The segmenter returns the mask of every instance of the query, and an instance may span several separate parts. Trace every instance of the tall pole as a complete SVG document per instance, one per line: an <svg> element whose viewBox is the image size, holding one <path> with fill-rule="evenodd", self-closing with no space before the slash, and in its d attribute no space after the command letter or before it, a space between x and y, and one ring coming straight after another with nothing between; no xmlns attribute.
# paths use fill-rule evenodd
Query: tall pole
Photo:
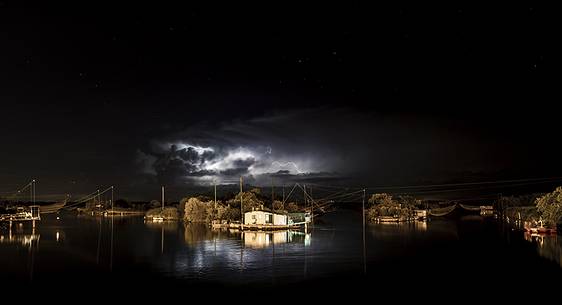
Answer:
<svg viewBox="0 0 562 305"><path fill-rule="evenodd" d="M113 215L114 201L114 188L115 187L111 186L111 205L112 213Z"/></svg>
<svg viewBox="0 0 562 305"><path fill-rule="evenodd" d="M216 180L213 180L214 184L214 205L216 211L217 208L217 195L216 184Z"/></svg>
<svg viewBox="0 0 562 305"><path fill-rule="evenodd" d="M274 184L273 177L271 177L271 191L272 205L272 209L273 213L275 211L274 206Z"/></svg>
<svg viewBox="0 0 562 305"><path fill-rule="evenodd" d="M306 210L307 205L306 190L306 185L303 185L303 197L305 209Z"/></svg>
<svg viewBox="0 0 562 305"><path fill-rule="evenodd" d="M314 215L313 211L314 207L314 201L312 197L312 188L311 186L309 191L310 193L309 198L310 196L311 210L311 218L312 226L314 226Z"/></svg>
<svg viewBox="0 0 562 305"><path fill-rule="evenodd" d="M241 229L242 227L244 222L243 205L243 178L244 177L240 176L240 199L241 205L240 209L241 213Z"/></svg>
<svg viewBox="0 0 562 305"><path fill-rule="evenodd" d="M283 201L283 207L284 209L285 195L285 186L284 183L282 187Z"/></svg>
<svg viewBox="0 0 562 305"><path fill-rule="evenodd" d="M363 229L363 260L364 270L364 274L366 274L366 251L365 244L366 240L365 235L365 203L366 191L367 190L363 189L362 207Z"/></svg>
<svg viewBox="0 0 562 305"><path fill-rule="evenodd" d="M162 205L162 212L164 209L164 199L165 201L164 192L164 186L162 186L161 189Z"/></svg>
<svg viewBox="0 0 562 305"><path fill-rule="evenodd" d="M110 271L112 271L113 259L113 243L114 225L114 212L113 195L114 197L113 189L113 185L111 188L111 215L111 234L110 257Z"/></svg>

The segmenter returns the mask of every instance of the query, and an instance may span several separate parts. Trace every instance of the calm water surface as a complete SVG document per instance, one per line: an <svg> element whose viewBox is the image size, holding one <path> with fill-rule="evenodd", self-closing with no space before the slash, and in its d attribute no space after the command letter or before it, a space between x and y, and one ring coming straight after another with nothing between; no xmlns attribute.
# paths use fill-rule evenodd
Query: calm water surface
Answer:
<svg viewBox="0 0 562 305"><path fill-rule="evenodd" d="M203 225L185 225L181 222L163 223L147 223L140 217L116 218L96 218L62 214L58 220L55 216L44 217L33 234L29 225L12 227L11 234L5 226L0 233L0 272L10 283L55 284L66 285L79 282L96 282L117 279L128 282L158 280L186 284L216 283L221 284L250 284L267 285L296 284L314 281L372 280L393 279L434 273L442 276L444 282L453 279L466 279L466 275L481 277L482 281L523 277L531 271L541 276L562 274L562 244L559 236L531 236L510 229L497 223L495 219L484 219L478 216L467 216L457 219L433 220L426 223L419 222L400 225L367 225L364 244L360 213L352 210L341 210L322 217L308 233L300 231L284 231L272 233L254 232L240 232L233 230L212 230Z"/></svg>

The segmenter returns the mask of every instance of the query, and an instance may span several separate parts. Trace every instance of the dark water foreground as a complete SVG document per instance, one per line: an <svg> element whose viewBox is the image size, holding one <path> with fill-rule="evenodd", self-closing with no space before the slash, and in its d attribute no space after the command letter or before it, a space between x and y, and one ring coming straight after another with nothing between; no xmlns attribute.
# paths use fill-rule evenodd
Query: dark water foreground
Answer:
<svg viewBox="0 0 562 305"><path fill-rule="evenodd" d="M200 225L185 225L181 223L146 223L139 217L110 219L62 214L60 220L48 216L39 224L34 235L29 226L14 226L11 233L3 227L0 238L0 269L3 291L34 291L36 296L48 294L67 295L71 293L90 298L104 298L110 294L138 298L189 293L213 299L240 300L263 293L281 298L296 294L314 298L330 298L332 294L377 293L415 297L454 292L513 294L503 287L562 286L562 242L560 236L529 236L500 225L494 220L474 216L399 225L368 225L364 244L360 213L348 209L323 216L309 233L289 231L271 233L214 231Z"/></svg>

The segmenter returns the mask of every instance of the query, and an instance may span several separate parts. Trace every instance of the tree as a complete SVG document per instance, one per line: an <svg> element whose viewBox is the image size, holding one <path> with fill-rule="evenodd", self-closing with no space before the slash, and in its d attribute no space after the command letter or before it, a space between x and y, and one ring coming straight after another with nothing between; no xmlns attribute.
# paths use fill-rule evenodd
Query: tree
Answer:
<svg viewBox="0 0 562 305"><path fill-rule="evenodd" d="M421 200L417 199L414 198L414 197L406 195L401 195L403 196L398 196L397 202L403 206L401 207L404 207L414 209L422 206Z"/></svg>
<svg viewBox="0 0 562 305"><path fill-rule="evenodd" d="M298 205L294 202L290 202L285 204L287 212L298 212L300 209Z"/></svg>
<svg viewBox="0 0 562 305"><path fill-rule="evenodd" d="M562 187L557 187L554 191L536 199L535 201L537 209L541 217L546 225L551 226L555 226L562 217Z"/></svg>
<svg viewBox="0 0 562 305"><path fill-rule="evenodd" d="M279 211L283 209L284 209L284 207L283 202L278 200L274 200L273 205L274 210Z"/></svg>
<svg viewBox="0 0 562 305"><path fill-rule="evenodd" d="M382 194L373 194L368 201L371 204L378 205L382 204L386 205L390 205L394 204L393 200L391 195L384 193L380 193Z"/></svg>
<svg viewBox="0 0 562 305"><path fill-rule="evenodd" d="M245 212L252 211L252 209L261 209L265 202L257 197L255 192L251 191L252 192L246 192L238 193L235 197L234 199L230 199L230 200L226 202L231 206L237 207L236 206L240 207L240 203L241 199L240 199L242 196L243 206L243 211Z"/></svg>
<svg viewBox="0 0 562 305"><path fill-rule="evenodd" d="M232 221L237 220L241 220L241 216L240 211L239 209L228 206L227 206L222 217L223 217L224 220Z"/></svg>
<svg viewBox="0 0 562 305"><path fill-rule="evenodd" d="M195 197L190 197L185 204L185 214L184 219L188 222L204 222L208 220L208 211L207 213L208 204L202 201Z"/></svg>
<svg viewBox="0 0 562 305"><path fill-rule="evenodd" d="M421 201L417 200L412 197L408 196L402 196L397 200L393 200L392 196L385 193L379 194L373 194L369 200L369 202L372 206L367 210L367 218L372 221L374 221L379 217L383 216L387 216L405 219L408 219L412 216L413 210L417 205L421 204Z"/></svg>

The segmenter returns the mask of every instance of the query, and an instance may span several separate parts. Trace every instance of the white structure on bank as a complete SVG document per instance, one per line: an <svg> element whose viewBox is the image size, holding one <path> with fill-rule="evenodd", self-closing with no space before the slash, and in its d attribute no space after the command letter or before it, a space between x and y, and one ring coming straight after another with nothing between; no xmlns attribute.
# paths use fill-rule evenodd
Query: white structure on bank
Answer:
<svg viewBox="0 0 562 305"><path fill-rule="evenodd" d="M244 225L271 225L284 226L288 225L288 216L286 215L278 214L266 211L256 210L257 211L252 211L244 213Z"/></svg>

